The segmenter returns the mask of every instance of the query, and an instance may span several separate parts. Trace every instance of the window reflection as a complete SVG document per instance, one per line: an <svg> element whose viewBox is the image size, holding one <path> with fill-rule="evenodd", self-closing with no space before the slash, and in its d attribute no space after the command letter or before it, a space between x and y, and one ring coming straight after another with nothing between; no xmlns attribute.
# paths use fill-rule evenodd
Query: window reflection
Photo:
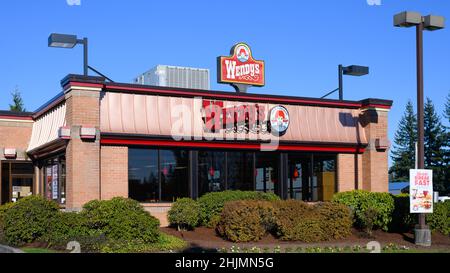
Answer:
<svg viewBox="0 0 450 273"><path fill-rule="evenodd" d="M279 161L279 154L275 153L266 153L260 152L255 154L255 165L256 187L256 191L271 192L279 195L279 185L278 181L279 173L278 167Z"/></svg>
<svg viewBox="0 0 450 273"><path fill-rule="evenodd" d="M254 184L253 179L254 174L253 167L253 153L239 152L227 152L227 188L230 190L240 190L244 191L249 190L254 190Z"/></svg>
<svg viewBox="0 0 450 273"><path fill-rule="evenodd" d="M189 188L188 181L189 183L188 171L188 152L183 150L161 150L160 154L161 182L161 201L171 202L176 201L177 198L189 196Z"/></svg>

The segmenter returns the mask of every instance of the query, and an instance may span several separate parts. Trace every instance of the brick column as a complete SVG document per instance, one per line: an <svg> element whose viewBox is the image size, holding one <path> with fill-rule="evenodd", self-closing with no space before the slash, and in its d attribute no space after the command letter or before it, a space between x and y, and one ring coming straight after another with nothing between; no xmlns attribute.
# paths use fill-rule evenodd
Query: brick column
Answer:
<svg viewBox="0 0 450 273"><path fill-rule="evenodd" d="M71 137L66 150L66 193L67 191L66 205L67 209L74 210L80 209L86 202L96 199L100 199L100 135L99 131L100 125L100 98L101 86L92 84L89 88L81 84L78 87L76 83L69 82L67 89L65 90L66 108L66 121L67 125L71 130ZM81 127L94 127L96 130L96 138L91 140L81 139L80 134Z"/></svg>
<svg viewBox="0 0 450 273"><path fill-rule="evenodd" d="M376 192L388 192L388 156L389 152L388 145L389 147L388 134L388 109L372 107L368 107L362 110L361 122L368 140L368 145L362 156L362 161L363 171L362 175L363 179L363 189L366 190Z"/></svg>

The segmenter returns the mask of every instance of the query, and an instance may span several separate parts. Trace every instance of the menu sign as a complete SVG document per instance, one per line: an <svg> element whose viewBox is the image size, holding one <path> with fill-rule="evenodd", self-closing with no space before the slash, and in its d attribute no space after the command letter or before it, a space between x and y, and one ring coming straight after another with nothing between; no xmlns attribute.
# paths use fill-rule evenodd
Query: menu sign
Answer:
<svg viewBox="0 0 450 273"><path fill-rule="evenodd" d="M53 200L57 200L58 198L58 165L53 165L52 168L52 198Z"/></svg>
<svg viewBox="0 0 450 273"><path fill-rule="evenodd" d="M410 213L433 213L433 195L432 170L418 169L410 169Z"/></svg>

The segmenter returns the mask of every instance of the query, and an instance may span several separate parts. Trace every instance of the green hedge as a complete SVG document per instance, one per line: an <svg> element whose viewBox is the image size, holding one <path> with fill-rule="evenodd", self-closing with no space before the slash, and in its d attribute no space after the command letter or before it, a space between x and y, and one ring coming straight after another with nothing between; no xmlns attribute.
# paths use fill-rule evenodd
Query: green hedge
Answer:
<svg viewBox="0 0 450 273"><path fill-rule="evenodd" d="M431 214L427 214L426 217L427 223L433 231L438 231L445 235L449 235L450 233L450 200L446 200L448 201L435 203L433 209L433 213Z"/></svg>
<svg viewBox="0 0 450 273"><path fill-rule="evenodd" d="M354 190L356 191L343 192L335 194L333 198L333 202L340 203L349 206L353 213L354 221L355 226L362 228L364 225L364 219L366 216L366 210L370 208L376 211L377 216L374 222L374 228L379 228L385 231L387 231L392 220L392 214L394 210L394 199L390 193L371 192L359 190Z"/></svg>
<svg viewBox="0 0 450 273"><path fill-rule="evenodd" d="M389 232L408 232L412 230L417 222L417 218L414 214L410 214L410 201L409 194L400 194L392 196L394 200L394 209L392 215L392 220L389 226Z"/></svg>
<svg viewBox="0 0 450 273"><path fill-rule="evenodd" d="M146 243L156 242L158 240L159 232L159 220L152 216L142 208L142 206L136 201L120 197L117 197L110 200L102 201L95 200L87 203L83 206L82 216L86 218L86 224L89 229L96 230L105 235L107 238L115 240L125 240L129 241L136 240Z"/></svg>
<svg viewBox="0 0 450 273"><path fill-rule="evenodd" d="M3 229L5 241L10 245L15 246L19 246L24 244L33 242L47 233L50 228L52 219L58 214L59 208L57 204L38 196L30 196L20 200L12 205L8 205L8 209L3 214Z"/></svg>
<svg viewBox="0 0 450 273"><path fill-rule="evenodd" d="M246 200L261 200L266 201L279 200L278 196L272 193L267 193L251 191L225 191L221 192L216 192L208 193L199 198L197 202L200 206L200 224L211 228L215 228L220 219L220 216L224 206L225 202L231 201Z"/></svg>
<svg viewBox="0 0 450 273"><path fill-rule="evenodd" d="M168 218L170 225L177 226L179 230L183 229L192 229L198 226L200 217L199 218L200 208L198 202L189 198L181 198L173 203L171 208L168 213Z"/></svg>
<svg viewBox="0 0 450 273"><path fill-rule="evenodd" d="M246 201L235 201L226 203L217 226L216 230L218 234L231 241L238 242L259 241L268 231L272 233L282 240L294 241L313 242L344 238L351 234L351 228L352 224L351 213L348 207L344 205L335 203L320 203L316 205L309 205L301 201L292 200L282 201L264 201L248 200Z"/></svg>

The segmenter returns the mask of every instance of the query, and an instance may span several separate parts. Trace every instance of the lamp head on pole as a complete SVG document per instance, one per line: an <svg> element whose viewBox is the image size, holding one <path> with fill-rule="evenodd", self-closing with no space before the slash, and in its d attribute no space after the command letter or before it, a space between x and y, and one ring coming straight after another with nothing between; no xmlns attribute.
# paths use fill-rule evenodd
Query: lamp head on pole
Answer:
<svg viewBox="0 0 450 273"><path fill-rule="evenodd" d="M417 12L405 11L394 15L394 26L399 27L410 27L418 25L423 23L424 29L431 31L441 29L445 27L445 18L441 16L430 15L424 16Z"/></svg>
<svg viewBox="0 0 450 273"><path fill-rule="evenodd" d="M77 37L78 36L74 35L61 34L54 33L49 36L48 41L48 45L49 47L68 48L72 48L76 46L78 42Z"/></svg>

